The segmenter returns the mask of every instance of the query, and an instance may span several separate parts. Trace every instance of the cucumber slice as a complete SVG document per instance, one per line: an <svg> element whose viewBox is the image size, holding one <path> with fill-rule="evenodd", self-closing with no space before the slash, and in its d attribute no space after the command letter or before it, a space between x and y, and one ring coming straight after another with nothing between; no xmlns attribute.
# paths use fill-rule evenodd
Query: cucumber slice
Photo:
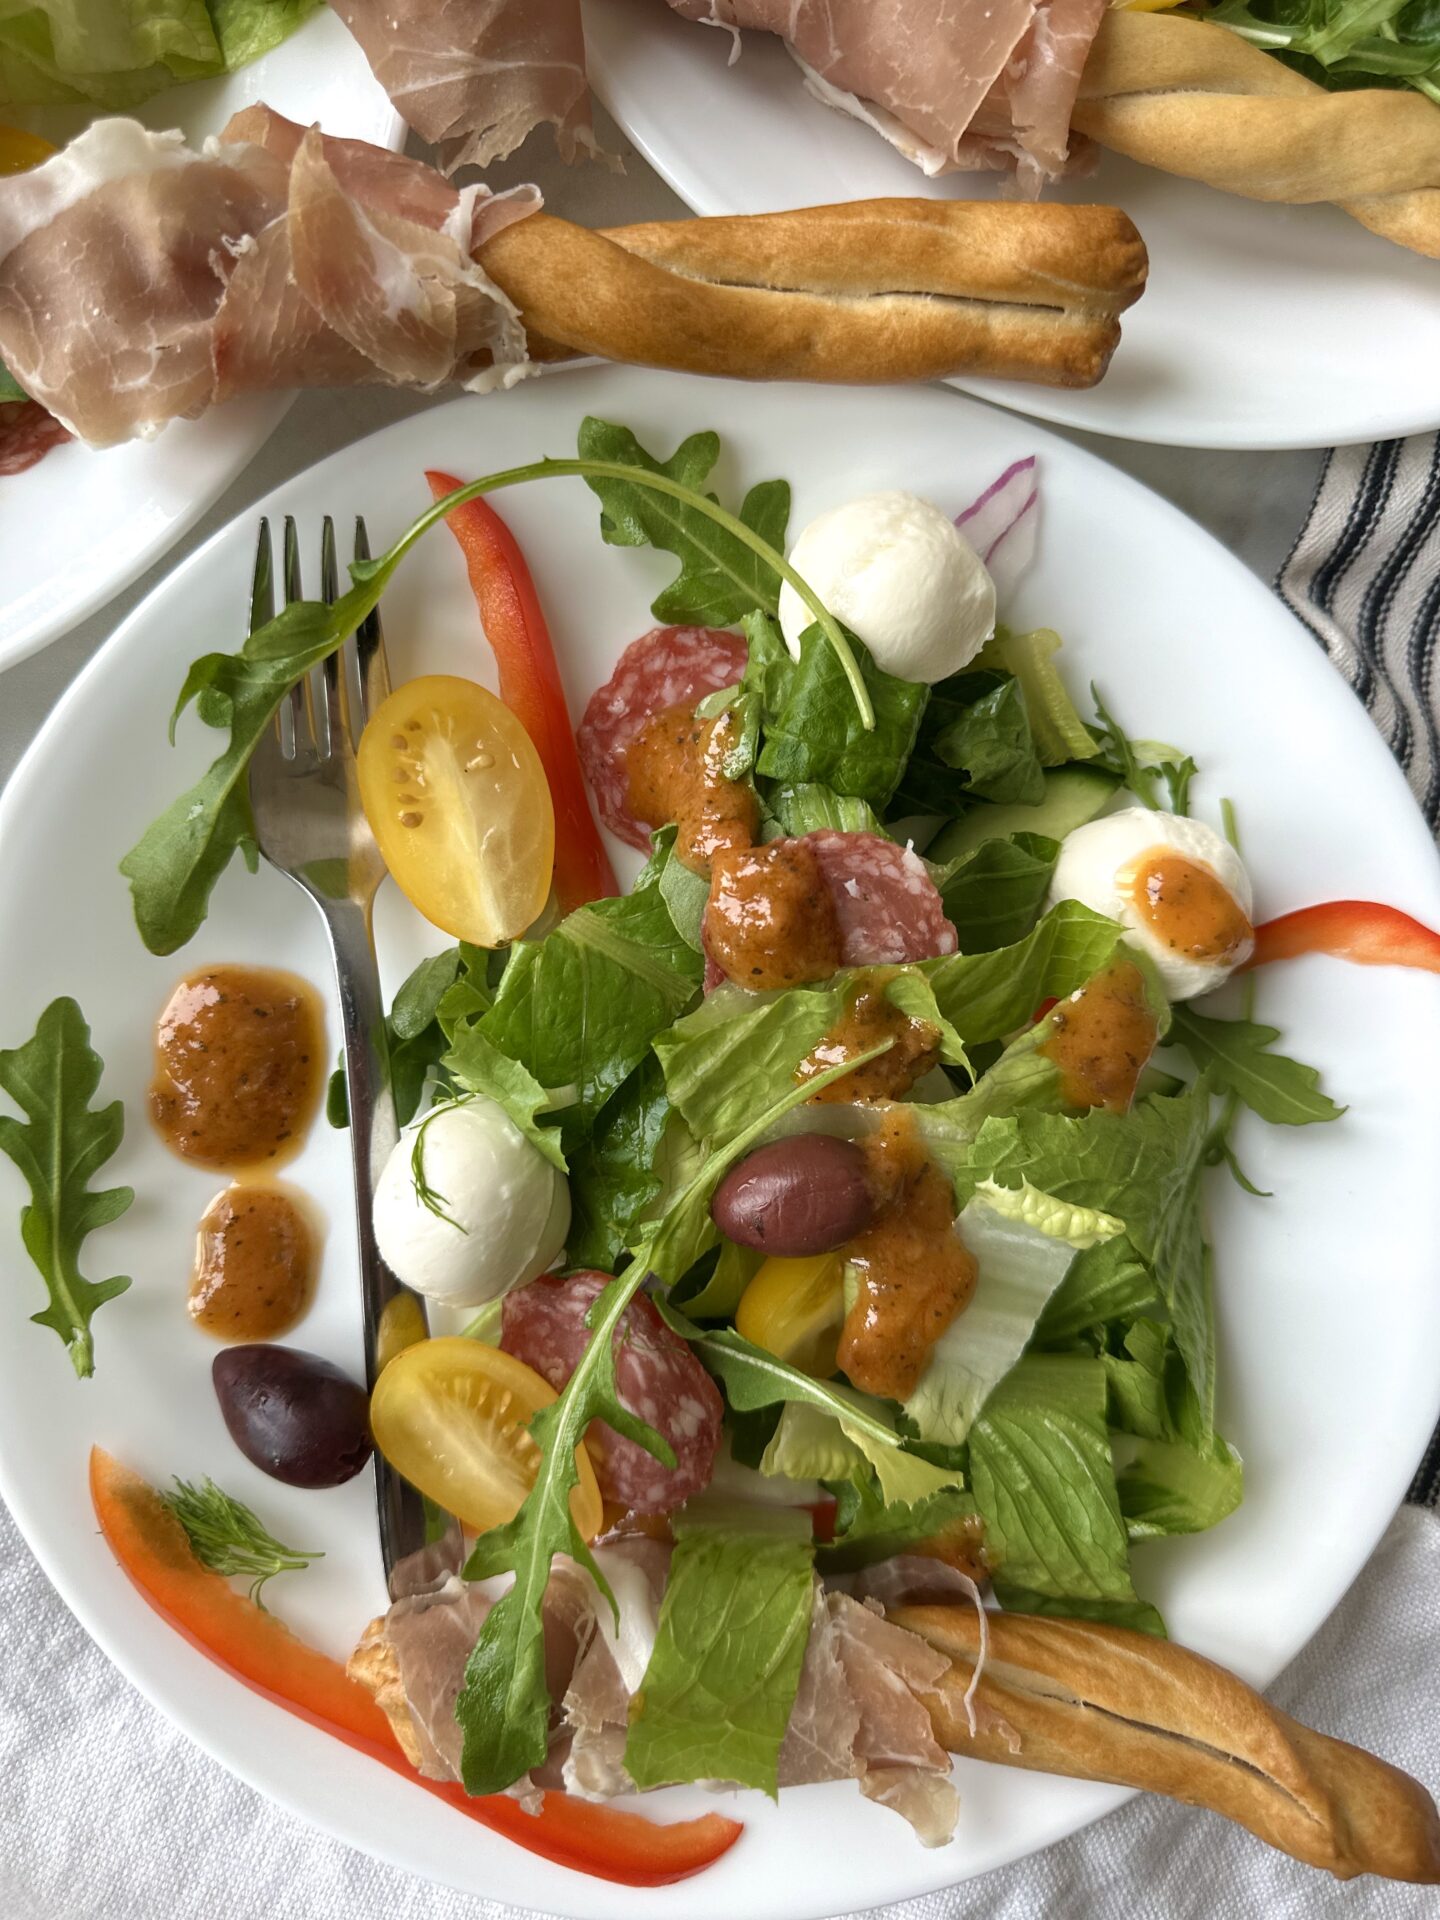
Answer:
<svg viewBox="0 0 1440 1920"><path fill-rule="evenodd" d="M1120 785L1119 776L1106 770L1081 764L1052 769L1045 774L1045 796L1034 806L980 804L942 830L926 850L926 858L940 865L975 850L987 840L1023 831L1058 840L1096 816Z"/></svg>

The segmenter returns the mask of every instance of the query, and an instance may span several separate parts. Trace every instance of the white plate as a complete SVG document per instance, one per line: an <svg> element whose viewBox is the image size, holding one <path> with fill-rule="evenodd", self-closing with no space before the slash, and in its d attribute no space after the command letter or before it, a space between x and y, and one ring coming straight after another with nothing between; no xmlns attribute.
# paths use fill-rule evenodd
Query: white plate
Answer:
<svg viewBox="0 0 1440 1920"><path fill-rule="evenodd" d="M1075 393L1016 383L957 381L967 390L1042 419L1126 438L1175 445L1250 449L1323 446L1426 431L1440 421L1440 302L1436 264L1374 236L1334 207L1277 207L1245 201L1105 154L1095 174L1056 191L1060 200L1115 203L1131 214L1149 246L1152 269L1146 294L1123 319L1123 338L1109 372L1096 390ZM762 32L745 35L741 59L729 68L731 36L687 22L653 0L590 0L584 23L595 90L632 141L681 197L700 214L744 214L885 195L990 198L998 192L995 175L965 174L929 181L870 130L813 100L781 42Z"/></svg>
<svg viewBox="0 0 1440 1920"><path fill-rule="evenodd" d="M278 962L327 983L319 919L274 873L226 875L203 933L183 956L149 958L135 936L116 859L216 749L217 736L187 718L174 752L164 746L165 719L192 653L236 639L255 539L250 513L194 555L128 619L71 690L0 801L0 922L25 936L0 942L0 1037L16 1043L55 993L79 998L130 1122L123 1150L103 1176L135 1185L137 1205L85 1248L87 1271L136 1275L132 1291L96 1316L97 1377L80 1386L55 1336L24 1321L42 1297L15 1234L20 1183L0 1159L0 1267L7 1289L0 1357L0 1472L5 1496L56 1585L107 1653L188 1733L250 1782L351 1844L489 1897L599 1920L798 1920L915 1895L1030 1852L1117 1803L1114 1789L964 1765L959 1836L935 1854L848 1785L738 1801L746 1836L721 1864L693 1882L643 1896L544 1865L240 1687L177 1638L131 1590L96 1534L85 1497L85 1454L96 1441L154 1480L211 1473L288 1539L324 1548L326 1560L270 1589L272 1607L314 1642L342 1656L383 1601L368 1475L335 1492L303 1493L264 1479L229 1443L207 1380L214 1347L188 1324L184 1300L194 1225L218 1181L171 1160L143 1118L152 1020L182 969L220 960ZM1011 459L1040 448L1045 512L1040 560L1011 613L1063 629L1072 683L1094 677L1136 732L1181 742L1199 758L1204 812L1233 795L1264 913L1330 896L1378 897L1440 924L1440 872L1422 822L1377 734L1324 658L1261 585L1192 524L1132 481L1014 417L951 395L733 386L627 370L581 370L407 420L323 463L261 504L297 514L313 540L321 513L366 511L377 551L427 502L426 465L469 475L571 448L584 412L627 422L658 452L690 430L720 423L727 443L722 494L781 471L795 483L797 524L846 493L906 484L958 509ZM1310 959L1262 978L1259 1005L1350 1110L1340 1124L1297 1132L1242 1128L1240 1158L1273 1201L1250 1200L1218 1176L1208 1201L1217 1246L1223 1422L1249 1463L1247 1504L1212 1535L1137 1550L1137 1578L1181 1638L1263 1683L1302 1645L1354 1577L1399 1500L1437 1412L1440 1111L1426 1063L1440 1057L1440 979ZM507 491L503 504L540 581L575 712L626 642L650 625L646 604L672 569L664 557L602 546L596 501L578 481ZM457 551L439 530L405 563L383 606L396 671L490 671ZM318 1302L292 1338L359 1372L360 1348L344 1143L320 1124L291 1172L330 1219ZM387 888L380 932L390 985L438 938ZM715 1804L689 1791L657 1803L668 1812Z"/></svg>
<svg viewBox="0 0 1440 1920"><path fill-rule="evenodd" d="M0 481L0 671L49 643L117 594L166 551L238 476L284 416L289 396L259 396L224 405L199 421L172 423L155 440L96 452L72 443L55 449L30 471ZM339 18L325 8L290 39L240 72L161 93L133 113L153 128L181 127L192 142L218 132L236 110L260 100L303 124L319 123L327 133L362 139L399 150L405 129ZM83 109L59 108L0 112L61 144L95 116Z"/></svg>

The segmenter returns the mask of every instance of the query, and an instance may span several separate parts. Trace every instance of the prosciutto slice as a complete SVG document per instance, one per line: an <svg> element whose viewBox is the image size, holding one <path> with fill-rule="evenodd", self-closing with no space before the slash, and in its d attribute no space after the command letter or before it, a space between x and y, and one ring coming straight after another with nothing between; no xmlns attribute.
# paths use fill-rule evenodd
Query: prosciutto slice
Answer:
<svg viewBox="0 0 1440 1920"><path fill-rule="evenodd" d="M1021 190L1031 194L1066 169L1069 159L1069 120L1085 59L1105 9L1106 0L668 0L686 18L736 31L751 28L781 35L818 98L872 126L929 175L987 167L1014 168Z"/></svg>
<svg viewBox="0 0 1440 1920"><path fill-rule="evenodd" d="M432 389L453 380L478 391L510 384L528 370L524 333L514 306L471 257L474 248L541 204L534 188L496 196L480 185L457 192L425 165L357 142L326 138L260 106L243 110L200 153L125 118L99 121L39 168L0 181L0 357L31 396L92 447L151 436L170 419L195 417L215 402L254 391L382 383Z"/></svg>
<svg viewBox="0 0 1440 1920"><path fill-rule="evenodd" d="M448 173L465 164L486 165L509 154L540 124L553 126L562 156L573 159L578 146L594 151L579 0L332 0L332 5L357 40L376 77L407 125L438 149L441 164Z"/></svg>

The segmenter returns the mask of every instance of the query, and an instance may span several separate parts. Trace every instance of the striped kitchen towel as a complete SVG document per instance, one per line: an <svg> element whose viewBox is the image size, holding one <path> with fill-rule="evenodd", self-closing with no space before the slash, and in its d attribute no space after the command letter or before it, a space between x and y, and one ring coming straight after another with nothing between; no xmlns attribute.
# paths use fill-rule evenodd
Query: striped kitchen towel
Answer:
<svg viewBox="0 0 1440 1920"><path fill-rule="evenodd" d="M1364 703L1400 763L1431 829L1440 834L1440 612L1440 433L1331 451L1326 457L1312 508L1275 583L1280 595L1321 644ZM1432 1506L1440 1505L1440 1433L1438 1429L1418 1470L1408 1498Z"/></svg>

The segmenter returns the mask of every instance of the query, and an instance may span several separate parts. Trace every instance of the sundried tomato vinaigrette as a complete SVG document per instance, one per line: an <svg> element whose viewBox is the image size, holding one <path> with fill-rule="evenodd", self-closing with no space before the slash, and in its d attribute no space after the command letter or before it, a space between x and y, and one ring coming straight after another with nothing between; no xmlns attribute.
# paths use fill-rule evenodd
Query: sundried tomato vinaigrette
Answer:
<svg viewBox="0 0 1440 1920"><path fill-rule="evenodd" d="M90 1456L90 1492L102 1533L124 1572L145 1598L182 1636L249 1688L451 1805L456 1811L558 1864L624 1885L653 1886L673 1883L711 1866L741 1836L742 1824L715 1813L669 1825L547 1790L539 1815L528 1814L507 1794L470 1798L459 1784L429 1780L414 1771L374 1698L336 1662L308 1647L276 1619L195 1559L181 1525L154 1489L97 1447Z"/></svg>
<svg viewBox="0 0 1440 1920"><path fill-rule="evenodd" d="M1251 923L1235 897L1211 869L1160 843L1138 856L1116 879L1121 892L1127 896L1140 920L1155 938L1181 957L1218 966L1235 961L1254 937Z"/></svg>

